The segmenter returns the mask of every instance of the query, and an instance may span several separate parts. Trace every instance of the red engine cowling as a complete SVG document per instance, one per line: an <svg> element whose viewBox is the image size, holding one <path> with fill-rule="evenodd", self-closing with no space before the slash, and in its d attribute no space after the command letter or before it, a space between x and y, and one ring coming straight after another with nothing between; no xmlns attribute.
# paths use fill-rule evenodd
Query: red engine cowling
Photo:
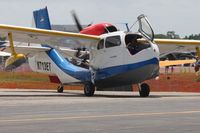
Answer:
<svg viewBox="0 0 200 133"><path fill-rule="evenodd" d="M109 23L98 23L100 24L95 24L87 27L80 31L80 33L84 34L93 35L97 35L98 36L106 33L111 32L117 31L117 28L113 25Z"/></svg>

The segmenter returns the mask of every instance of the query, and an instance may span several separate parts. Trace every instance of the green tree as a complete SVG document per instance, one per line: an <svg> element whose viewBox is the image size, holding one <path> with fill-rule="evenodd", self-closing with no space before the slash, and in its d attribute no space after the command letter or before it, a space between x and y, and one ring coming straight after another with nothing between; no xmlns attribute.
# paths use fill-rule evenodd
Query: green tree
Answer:
<svg viewBox="0 0 200 133"><path fill-rule="evenodd" d="M155 38L165 39L169 39L168 36L167 36L163 34L155 34Z"/></svg>
<svg viewBox="0 0 200 133"><path fill-rule="evenodd" d="M165 34L155 34L155 38L166 39L180 39L180 36L179 35L174 32L176 31L168 31L165 36Z"/></svg>
<svg viewBox="0 0 200 133"><path fill-rule="evenodd" d="M192 34L188 36L183 37L185 38L183 39L191 39L196 40L200 40L200 34Z"/></svg>

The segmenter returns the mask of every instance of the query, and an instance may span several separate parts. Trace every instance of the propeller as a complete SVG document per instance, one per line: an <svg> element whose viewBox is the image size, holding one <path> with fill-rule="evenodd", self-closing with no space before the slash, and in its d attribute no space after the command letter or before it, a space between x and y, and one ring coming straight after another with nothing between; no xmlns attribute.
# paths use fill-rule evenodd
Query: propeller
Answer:
<svg viewBox="0 0 200 133"><path fill-rule="evenodd" d="M74 21L76 25L78 30L79 30L79 32L83 30L83 29L82 25L81 25L77 15L75 11L73 10L72 9L71 13ZM76 50L78 51L75 53L75 57L81 58L78 56L81 56L81 51L86 51L86 48L77 48ZM92 25L92 24L91 22L88 26Z"/></svg>
<svg viewBox="0 0 200 133"><path fill-rule="evenodd" d="M73 10L72 9L71 13L75 23L76 23L76 25L79 31L81 31L83 28L81 25L79 20L77 16L75 11Z"/></svg>

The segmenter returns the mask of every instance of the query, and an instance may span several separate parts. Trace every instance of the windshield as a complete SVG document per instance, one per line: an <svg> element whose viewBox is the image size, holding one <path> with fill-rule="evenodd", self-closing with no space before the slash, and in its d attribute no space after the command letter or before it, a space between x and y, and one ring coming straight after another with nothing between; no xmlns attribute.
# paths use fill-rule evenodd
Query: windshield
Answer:
<svg viewBox="0 0 200 133"><path fill-rule="evenodd" d="M139 27L138 31L148 39L152 41L153 41L154 37L154 33L152 29L150 24L145 15L141 14L143 15L138 16Z"/></svg>

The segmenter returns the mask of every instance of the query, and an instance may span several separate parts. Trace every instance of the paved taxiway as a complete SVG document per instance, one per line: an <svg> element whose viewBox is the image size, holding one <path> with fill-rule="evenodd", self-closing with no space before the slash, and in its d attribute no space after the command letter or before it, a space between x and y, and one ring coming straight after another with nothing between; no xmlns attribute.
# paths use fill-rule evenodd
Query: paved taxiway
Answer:
<svg viewBox="0 0 200 133"><path fill-rule="evenodd" d="M62 94L58 94L54 91L32 90L12 90L0 89L0 133L75 133L156 133L154 132L163 133L200 133L200 94L190 93L152 93L150 97L146 98L140 98L137 93L133 95L131 92L126 93L110 92L97 92L94 97L84 97L81 92L66 91Z"/></svg>

